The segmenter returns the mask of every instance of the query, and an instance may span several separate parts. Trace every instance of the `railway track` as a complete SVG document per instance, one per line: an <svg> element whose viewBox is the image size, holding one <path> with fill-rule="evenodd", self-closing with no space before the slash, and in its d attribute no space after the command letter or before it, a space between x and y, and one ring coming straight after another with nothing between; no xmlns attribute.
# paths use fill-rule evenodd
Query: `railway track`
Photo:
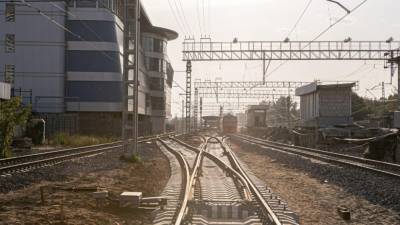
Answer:
<svg viewBox="0 0 400 225"><path fill-rule="evenodd" d="M338 164L352 167L380 174L394 178L400 178L400 165L391 163L384 162L362 158L338 153L330 152L322 150L290 145L282 143L270 141L265 140L246 135L240 134L234 134L230 135L232 139L241 141L252 144L255 144L272 150L299 155L305 157L316 159L330 163Z"/></svg>
<svg viewBox="0 0 400 225"><path fill-rule="evenodd" d="M95 145L75 148L71 148L52 151L15 157L4 159L0 159L0 176L11 175L17 173L25 172L30 171L37 168L54 165L58 163L78 158L97 154L115 150L122 148L122 140L117 142ZM158 136L142 137L139 138L139 143L142 143L155 140L161 136L156 135ZM164 137L171 134L165 134Z"/></svg>
<svg viewBox="0 0 400 225"><path fill-rule="evenodd" d="M199 148L193 147L175 138L170 138L158 141L160 148L169 159L171 164L171 177L163 194L169 199L167 207L157 212L153 224L228 224L232 225L239 224L269 224L273 225L290 224L298 224L297 216L289 210L286 204L251 173L242 164L221 138L207 137ZM180 190L179 195L175 190Z"/></svg>

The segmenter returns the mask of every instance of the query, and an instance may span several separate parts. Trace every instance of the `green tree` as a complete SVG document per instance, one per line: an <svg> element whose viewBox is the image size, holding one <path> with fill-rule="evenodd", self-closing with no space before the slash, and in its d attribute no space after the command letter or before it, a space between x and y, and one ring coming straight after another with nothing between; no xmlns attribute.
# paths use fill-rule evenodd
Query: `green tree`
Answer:
<svg viewBox="0 0 400 225"><path fill-rule="evenodd" d="M297 103L293 101L293 99L289 97L290 98L281 96L275 103L274 103L270 106L270 110L268 113L270 114L270 118L272 119L274 123L278 124L287 125L288 121L288 106L289 108L289 113L291 122L294 123L294 121L296 121L299 116L299 112L297 108Z"/></svg>
<svg viewBox="0 0 400 225"><path fill-rule="evenodd" d="M10 147L12 142L15 126L20 125L24 125L27 121L30 115L30 107L24 107L20 97L14 97L7 101L0 102L0 158L4 158L10 156L11 152L11 148Z"/></svg>
<svg viewBox="0 0 400 225"><path fill-rule="evenodd" d="M354 120L357 121L364 120L368 119L368 115L372 113L371 108L367 105L370 105L366 99L362 97L360 97L357 93L353 92L352 93L352 115Z"/></svg>

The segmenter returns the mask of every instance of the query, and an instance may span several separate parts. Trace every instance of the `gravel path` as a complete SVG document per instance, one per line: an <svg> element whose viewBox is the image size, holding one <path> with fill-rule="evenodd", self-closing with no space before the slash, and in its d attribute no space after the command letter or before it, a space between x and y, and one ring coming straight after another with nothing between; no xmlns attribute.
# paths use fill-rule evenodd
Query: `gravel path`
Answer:
<svg viewBox="0 0 400 225"><path fill-rule="evenodd" d="M295 155L280 153L270 150L252 145L235 143L232 148L244 162L248 164L251 170L270 187L287 201L289 206L299 215L301 224L312 225L358 224L362 225L377 224L394 225L400 224L400 194L399 189L400 185L400 181L381 177L355 169L335 166L318 161L306 159ZM342 205L351 209L351 214L352 220L346 223L337 213L337 207Z"/></svg>

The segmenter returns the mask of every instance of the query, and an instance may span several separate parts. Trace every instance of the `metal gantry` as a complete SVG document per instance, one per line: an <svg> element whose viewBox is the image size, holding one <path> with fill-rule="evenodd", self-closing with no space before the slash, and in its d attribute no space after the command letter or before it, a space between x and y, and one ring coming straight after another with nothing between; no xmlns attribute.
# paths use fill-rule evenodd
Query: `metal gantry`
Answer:
<svg viewBox="0 0 400 225"><path fill-rule="evenodd" d="M190 72L187 77L187 99L191 98L191 84L191 66L193 61L252 61L259 60L263 61L263 79L259 82L209 82L195 83L195 87L199 88L199 96L204 98L213 96L219 98L219 95L208 93L203 96L200 87L209 88L214 88L214 92L223 86L226 88L246 88L251 89L259 87L270 88L285 86L296 88L307 82L282 83L266 81L266 74L272 60L365 60L384 60L389 61L393 64L398 64L400 59L393 56L393 52L399 52L400 46L400 41L311 41L313 42L305 41L239 41L235 40L232 42L214 42L209 38L198 41L191 39L185 39L183 43L183 59L190 67ZM248 97L259 97L263 94L256 94L254 95L248 95ZM187 112L190 111L190 104L187 104ZM233 96L238 97L238 92ZM398 82L400 87L400 77ZM227 96L232 94L226 94Z"/></svg>
<svg viewBox="0 0 400 225"><path fill-rule="evenodd" d="M138 84L139 60L140 30L140 0L124 0L124 12L123 21L124 25L123 40L123 87L122 121L122 138L124 151L130 155L137 154L138 132ZM129 76L129 71L133 71L133 77ZM129 144L129 139L132 138L132 145ZM131 44L133 41L133 47Z"/></svg>
<svg viewBox="0 0 400 225"><path fill-rule="evenodd" d="M207 80L203 81L198 81L194 82L194 86L195 88L204 89L215 89L219 88L228 89L226 88L235 89L239 88L246 89L251 89L258 88L262 89L269 88L297 88L311 83L313 82L293 81L268 81L264 83L265 82L259 81L214 81Z"/></svg>
<svg viewBox="0 0 400 225"><path fill-rule="evenodd" d="M274 41L251 41L229 42L222 42L202 41L198 42L191 40L185 40L183 44L183 61L194 61L249 60L385 60L385 54L389 52L400 48L400 42L372 41L352 41L348 42L338 41L316 41L312 42L304 41L292 41L288 42Z"/></svg>
<svg viewBox="0 0 400 225"><path fill-rule="evenodd" d="M217 98L219 103L220 99L249 99L251 99L249 98L264 100L262 99L271 98L278 98L284 96L285 98L288 94L289 93L287 91L277 90L257 90L251 89L253 90L233 89L221 89L217 90L207 89L201 89L201 91L198 91L198 96L205 98ZM295 89L292 89L290 92L294 94Z"/></svg>

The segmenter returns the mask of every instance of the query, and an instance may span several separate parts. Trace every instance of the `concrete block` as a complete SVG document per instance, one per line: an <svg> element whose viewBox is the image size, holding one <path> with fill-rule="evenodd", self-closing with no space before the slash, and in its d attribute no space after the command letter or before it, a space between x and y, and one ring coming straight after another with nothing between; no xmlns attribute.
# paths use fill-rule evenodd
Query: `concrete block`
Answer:
<svg viewBox="0 0 400 225"><path fill-rule="evenodd" d="M123 207L139 207L141 200L142 196L142 192L123 192L120 196L120 206Z"/></svg>
<svg viewBox="0 0 400 225"><path fill-rule="evenodd" d="M95 199L104 199L108 197L109 196L109 192L107 191L96 191L98 192L93 192L92 195Z"/></svg>

